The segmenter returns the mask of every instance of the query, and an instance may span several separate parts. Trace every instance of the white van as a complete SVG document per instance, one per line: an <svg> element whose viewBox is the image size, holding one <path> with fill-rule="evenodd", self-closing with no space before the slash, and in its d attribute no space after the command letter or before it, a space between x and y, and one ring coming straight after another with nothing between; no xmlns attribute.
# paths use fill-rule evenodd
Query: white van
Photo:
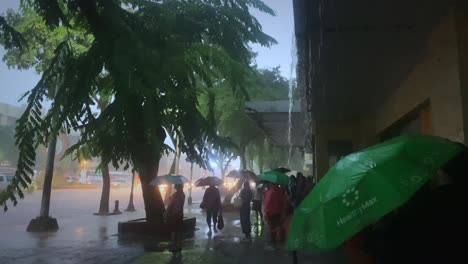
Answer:
<svg viewBox="0 0 468 264"><path fill-rule="evenodd" d="M12 173L0 173L0 191L3 191L8 185L12 180L14 176L14 174Z"/></svg>

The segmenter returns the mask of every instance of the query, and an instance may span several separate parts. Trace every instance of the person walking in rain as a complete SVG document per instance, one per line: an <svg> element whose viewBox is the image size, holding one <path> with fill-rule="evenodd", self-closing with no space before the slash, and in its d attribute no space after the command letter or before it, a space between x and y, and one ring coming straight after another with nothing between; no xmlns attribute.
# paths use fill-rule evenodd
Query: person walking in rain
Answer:
<svg viewBox="0 0 468 264"><path fill-rule="evenodd" d="M307 181L303 174L300 171L297 175L297 183L295 191L295 201L296 207L300 205L300 204L304 198L305 193L307 186Z"/></svg>
<svg viewBox="0 0 468 264"><path fill-rule="evenodd" d="M245 236L246 241L251 239L251 225L250 218L251 204L253 196L252 190L250 189L250 185L248 181L245 181L243 185L244 186L240 194L241 203L240 214L240 219L242 231Z"/></svg>
<svg viewBox="0 0 468 264"><path fill-rule="evenodd" d="M282 229L282 225L283 215L285 212L285 206L287 202L287 197L283 191L278 185L274 183L270 183L268 191L265 194L265 198L264 203L266 220L269 227L271 243L275 246L279 242L283 241Z"/></svg>
<svg viewBox="0 0 468 264"><path fill-rule="evenodd" d="M169 202L166 213L167 222L171 231L172 239L172 248L169 250L174 253L180 252L182 249L183 220L183 209L185 201L185 195L183 191L183 184L176 184L174 188L175 188L176 192L172 196Z"/></svg>
<svg viewBox="0 0 468 264"><path fill-rule="evenodd" d="M262 225L264 224L262 208L263 196L264 195L263 184L257 184L254 195L253 202L252 210L255 211L256 215L256 224L258 225Z"/></svg>
<svg viewBox="0 0 468 264"><path fill-rule="evenodd" d="M209 229L208 235L211 235L212 231L212 225L215 233L217 232L217 219L219 212L221 208L221 202L220 193L218 189L214 185L210 185L206 190L204 194L202 202L200 206L202 209L206 210L206 221L208 225Z"/></svg>

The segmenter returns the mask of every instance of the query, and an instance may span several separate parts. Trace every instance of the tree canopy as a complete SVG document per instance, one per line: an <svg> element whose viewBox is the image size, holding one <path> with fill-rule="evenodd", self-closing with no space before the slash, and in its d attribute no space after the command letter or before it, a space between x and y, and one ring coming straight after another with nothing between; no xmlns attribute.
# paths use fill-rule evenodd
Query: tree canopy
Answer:
<svg viewBox="0 0 468 264"><path fill-rule="evenodd" d="M158 1L128 0L124 1L106 0L91 1L85 0L56 1L29 1L46 26L64 37L59 43L50 42L55 52L48 63L44 58L35 68L43 72L40 81L27 95L28 105L17 126L16 137L19 153L18 169L12 184L0 196L0 203L6 208L7 200L17 201L17 196L22 197L20 186L25 186L30 181L35 160L35 148L40 144L47 144L50 135L77 130L81 131L81 139L71 150L77 149L83 145L100 146L96 150L103 158L102 163L125 164L133 167L139 172L143 185L155 176L160 156L170 149L164 143L167 131L175 131L180 139L179 148L192 160L204 166L210 148L219 144L218 135L210 122L211 112L204 116L198 109L199 84L212 87L215 80L223 79L238 96L244 95L247 79L251 71L250 66L253 54L249 47L249 43L258 43L268 47L276 42L263 32L260 23L249 12L252 8L271 14L275 13L260 0L170 0ZM110 100L108 106L97 113L92 110L93 96L104 91L110 91ZM51 108L42 116L42 105L52 89L56 89ZM151 221L147 202L151 190L143 189L147 218ZM162 214L159 201L161 196L156 192L155 208L150 213ZM22 55L36 58L42 51L32 46L31 54ZM75 42L78 35L86 42L78 49ZM105 85L98 83L106 76Z"/></svg>
<svg viewBox="0 0 468 264"><path fill-rule="evenodd" d="M265 164L263 160L269 160L269 156L278 156L278 153L265 153L264 149L270 145L264 132L255 121L246 115L245 110L245 103L248 101L263 101L288 100L288 80L280 75L279 66L271 69L260 69L256 68L248 77L246 88L247 97L237 97L231 93L224 87L229 85L221 81L206 89L206 92L199 97L201 112L207 114L209 111L209 103L210 97L214 102L214 117L217 131L219 135L228 138L237 146L233 150L240 158L242 163L247 163L247 158L251 161L255 160L259 163ZM240 164L246 167L248 164Z"/></svg>

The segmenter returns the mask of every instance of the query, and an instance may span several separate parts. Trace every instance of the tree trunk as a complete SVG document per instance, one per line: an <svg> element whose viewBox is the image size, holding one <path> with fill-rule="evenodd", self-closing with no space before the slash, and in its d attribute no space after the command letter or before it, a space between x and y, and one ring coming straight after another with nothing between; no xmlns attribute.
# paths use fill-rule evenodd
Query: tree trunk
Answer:
<svg viewBox="0 0 468 264"><path fill-rule="evenodd" d="M232 187L227 193L223 202L226 205L231 203L232 198L234 195L236 193L241 189L243 181L240 178L237 185ZM240 161L241 170L245 170L246 168L246 159L245 154L246 146L242 144L243 145L240 145Z"/></svg>
<svg viewBox="0 0 468 264"><path fill-rule="evenodd" d="M106 164L102 169L102 173L103 181L101 197L100 205L99 210L99 214L105 214L109 213L109 209L110 189L110 181L109 166Z"/></svg>
<svg viewBox="0 0 468 264"><path fill-rule="evenodd" d="M178 174L179 172L179 167L180 153L180 149L178 145L179 143L179 139L178 136L175 140L174 144L176 145L176 151L175 155L169 174ZM172 185L168 185L166 189L166 191L164 199L164 203L167 204L169 201L172 195L173 190L173 186Z"/></svg>
<svg viewBox="0 0 468 264"><path fill-rule="evenodd" d="M234 195L242 188L244 181L243 179L239 179L239 180L236 185L231 188L226 195L223 202L224 205L228 205L231 204L231 201Z"/></svg>
<svg viewBox="0 0 468 264"><path fill-rule="evenodd" d="M241 145L240 148L240 164L241 170L245 170L247 169L247 165L245 151L246 153L246 147L245 145Z"/></svg>
<svg viewBox="0 0 468 264"><path fill-rule="evenodd" d="M221 167L220 171L221 169L221 178L223 182L225 180L225 176L226 172L224 168L225 167Z"/></svg>
<svg viewBox="0 0 468 264"><path fill-rule="evenodd" d="M263 173L264 165L264 153L261 153L258 158L258 162L259 172L261 174Z"/></svg>
<svg viewBox="0 0 468 264"><path fill-rule="evenodd" d="M166 189L166 190L164 198L164 202L166 205L169 201L171 197L172 193L172 185L169 184ZM174 158L170 169L169 174L176 174L176 170L177 162L176 163L177 157L177 150Z"/></svg>
<svg viewBox="0 0 468 264"><path fill-rule="evenodd" d="M133 195L134 191L135 174L135 172L133 172L132 175L131 189L130 194L129 203L126 210L124 211L128 211L131 212L136 211L135 207L134 206L133 200L134 194Z"/></svg>
<svg viewBox="0 0 468 264"><path fill-rule="evenodd" d="M191 163L190 172L190 182L189 191L188 204L191 205L192 203L192 190L193 174L193 163Z"/></svg>
<svg viewBox="0 0 468 264"><path fill-rule="evenodd" d="M47 160L44 179L43 192L42 196L40 212L40 216L45 218L49 217L50 206L51 194L52 183L54 168L55 155L57 139L57 136L53 136L49 143L48 148Z"/></svg>
<svg viewBox="0 0 468 264"><path fill-rule="evenodd" d="M160 193L158 188L150 185L150 182L153 180L157 173L159 165L159 161L153 160L148 160L144 162L143 168L139 171L141 183L143 197L145 208L147 222L159 223L163 222L163 217L165 209L163 201Z"/></svg>

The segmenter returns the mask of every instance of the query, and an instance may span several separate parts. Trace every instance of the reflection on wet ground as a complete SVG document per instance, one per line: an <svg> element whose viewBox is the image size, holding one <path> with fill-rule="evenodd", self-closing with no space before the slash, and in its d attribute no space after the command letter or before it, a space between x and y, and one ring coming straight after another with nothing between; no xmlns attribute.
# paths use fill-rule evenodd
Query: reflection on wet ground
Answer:
<svg viewBox="0 0 468 264"><path fill-rule="evenodd" d="M226 226L223 230L208 236L208 229L205 219L197 204L185 208L185 215L196 217L197 221L197 229L192 233L186 234L183 245L185 250L180 254L174 255L166 250L169 242L152 237L117 236L117 222L144 217L143 206L140 196L136 195L135 206L138 211L133 213L124 212L120 215L108 216L94 216L95 209L98 205L99 197L99 190L74 191L54 191L51 214L58 219L60 229L54 233L31 234L25 231L29 220L35 216L39 210L40 198L40 193L35 193L29 196L16 207L6 213L0 213L0 263L69 264L70 263L133 263L137 264L156 263L160 264L173 263L240 263L244 264L253 263L291 263L292 258L289 253L279 250L269 250L264 227L252 227L253 237L252 242L243 242L238 213L224 213ZM339 254L333 252L325 254L299 254L300 263L343 263ZM126 204L128 191L123 190L112 190L111 200L119 199L122 204ZM200 198L202 194L194 194L194 201Z"/></svg>

